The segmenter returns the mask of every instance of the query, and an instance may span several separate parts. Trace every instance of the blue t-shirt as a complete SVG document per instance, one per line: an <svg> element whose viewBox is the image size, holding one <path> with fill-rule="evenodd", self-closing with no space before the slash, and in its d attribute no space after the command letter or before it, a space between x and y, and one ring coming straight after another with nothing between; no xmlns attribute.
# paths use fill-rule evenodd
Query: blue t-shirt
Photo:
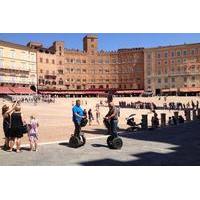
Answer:
<svg viewBox="0 0 200 200"><path fill-rule="evenodd" d="M82 118L83 117L80 117L76 115L75 114L75 113L81 116L83 116L83 108L82 110L81 106L79 106L75 105L72 109L73 115L73 122L77 122L80 123Z"/></svg>

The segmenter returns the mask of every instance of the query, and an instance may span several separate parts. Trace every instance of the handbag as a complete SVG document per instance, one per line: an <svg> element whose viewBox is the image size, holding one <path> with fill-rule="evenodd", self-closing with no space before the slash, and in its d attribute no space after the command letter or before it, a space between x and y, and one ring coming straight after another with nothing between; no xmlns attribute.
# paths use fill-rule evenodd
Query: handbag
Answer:
<svg viewBox="0 0 200 200"><path fill-rule="evenodd" d="M88 121L88 119L86 118L82 118L80 124L81 127L85 127L87 125Z"/></svg>
<svg viewBox="0 0 200 200"><path fill-rule="evenodd" d="M27 124L23 124L25 125L20 126L20 132L24 134L28 133L28 128Z"/></svg>

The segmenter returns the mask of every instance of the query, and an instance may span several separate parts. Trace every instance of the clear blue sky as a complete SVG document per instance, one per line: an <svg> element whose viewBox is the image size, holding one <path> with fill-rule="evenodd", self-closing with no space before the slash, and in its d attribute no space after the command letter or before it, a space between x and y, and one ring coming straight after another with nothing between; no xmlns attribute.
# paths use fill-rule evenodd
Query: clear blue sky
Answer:
<svg viewBox="0 0 200 200"><path fill-rule="evenodd" d="M120 48L144 47L153 47L167 45L171 45L187 43L200 43L200 33L175 34L161 33L157 34L151 33L102 33L98 34L99 42L99 50L103 49L104 50L116 50ZM52 34L46 33L33 34L29 33L0 33L0 40L3 40L25 45L30 41L35 41L43 43L45 47L49 47L54 42L52 41L61 40L65 42L65 48L69 48L82 49L82 38L87 34L83 33L50 33Z"/></svg>

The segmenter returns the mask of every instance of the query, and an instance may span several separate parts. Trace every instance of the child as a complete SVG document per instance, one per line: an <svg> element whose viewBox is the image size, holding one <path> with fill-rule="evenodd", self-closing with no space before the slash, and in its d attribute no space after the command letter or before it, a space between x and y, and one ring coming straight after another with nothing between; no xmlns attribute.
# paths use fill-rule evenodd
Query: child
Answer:
<svg viewBox="0 0 200 200"><path fill-rule="evenodd" d="M38 131L39 124L38 123L36 119L34 118L36 117L31 116L30 119L29 129L28 134L30 145L30 151L34 151L32 150L38 151L38 142L37 144L39 134Z"/></svg>

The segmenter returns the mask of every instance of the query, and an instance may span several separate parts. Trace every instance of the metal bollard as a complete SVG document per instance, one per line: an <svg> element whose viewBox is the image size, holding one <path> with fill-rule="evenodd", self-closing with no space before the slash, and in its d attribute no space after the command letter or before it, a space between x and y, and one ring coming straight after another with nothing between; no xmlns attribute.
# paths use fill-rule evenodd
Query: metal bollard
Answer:
<svg viewBox="0 0 200 200"><path fill-rule="evenodd" d="M161 113L161 127L165 127L166 125L166 113Z"/></svg>
<svg viewBox="0 0 200 200"><path fill-rule="evenodd" d="M142 115L142 121L141 119L142 123L141 121L141 127L143 130L148 128L148 115Z"/></svg>
<svg viewBox="0 0 200 200"><path fill-rule="evenodd" d="M196 110L193 110L193 120L197 120L197 114Z"/></svg>
<svg viewBox="0 0 200 200"><path fill-rule="evenodd" d="M191 121L191 113L189 109L186 109L185 112L186 121L189 121L187 122Z"/></svg>
<svg viewBox="0 0 200 200"><path fill-rule="evenodd" d="M178 120L178 116L179 112L177 110L175 113L174 111L174 116L176 120L177 122Z"/></svg>
<svg viewBox="0 0 200 200"><path fill-rule="evenodd" d="M197 116L199 120L200 118L200 109L197 110Z"/></svg>

